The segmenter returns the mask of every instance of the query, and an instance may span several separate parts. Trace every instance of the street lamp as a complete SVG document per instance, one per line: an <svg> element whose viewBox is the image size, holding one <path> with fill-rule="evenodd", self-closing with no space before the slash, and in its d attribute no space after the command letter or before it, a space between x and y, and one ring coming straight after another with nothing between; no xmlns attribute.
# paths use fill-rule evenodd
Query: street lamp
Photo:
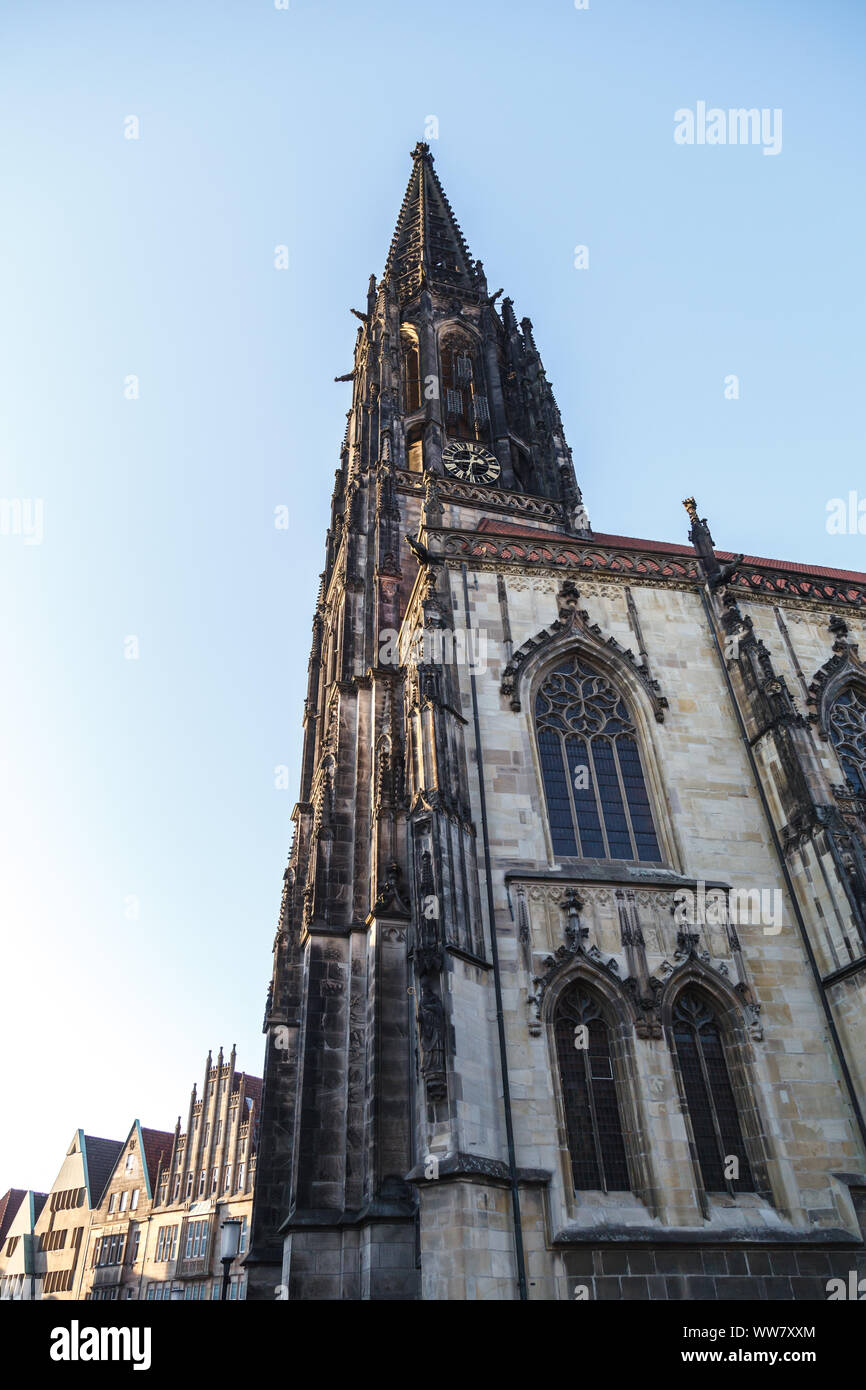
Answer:
<svg viewBox="0 0 866 1390"><path fill-rule="evenodd" d="M239 1251L242 1222L239 1218L228 1218L223 1223L221 1229L220 1256L223 1268L223 1277L221 1298L224 1302L227 1298L230 1282L230 1268Z"/></svg>

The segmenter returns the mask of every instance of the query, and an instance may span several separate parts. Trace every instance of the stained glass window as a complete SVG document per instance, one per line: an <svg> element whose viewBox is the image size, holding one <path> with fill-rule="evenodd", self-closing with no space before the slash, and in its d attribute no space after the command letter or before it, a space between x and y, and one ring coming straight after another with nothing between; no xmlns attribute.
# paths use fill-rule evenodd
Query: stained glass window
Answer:
<svg viewBox="0 0 866 1390"><path fill-rule="evenodd" d="M866 796L866 700L862 691L855 687L849 687L838 696L831 709L828 722L830 736L835 746L845 773L855 793L860 796Z"/></svg>
<svg viewBox="0 0 866 1390"><path fill-rule="evenodd" d="M596 1001L579 986L574 986L564 994L558 1006L555 1021L555 1037L574 1186L578 1190L628 1191L630 1185L610 1047L609 1030Z"/></svg>
<svg viewBox="0 0 866 1390"><path fill-rule="evenodd" d="M633 723L623 699L609 681L573 654L546 675L536 697L535 712L540 758L553 846L555 855L662 863Z"/></svg>
<svg viewBox="0 0 866 1390"><path fill-rule="evenodd" d="M755 1191L743 1139L733 1091L727 1067L722 1036L713 1010L701 994L687 989L678 998L674 1008L673 1023L674 1039L704 1186L707 1192Z"/></svg>

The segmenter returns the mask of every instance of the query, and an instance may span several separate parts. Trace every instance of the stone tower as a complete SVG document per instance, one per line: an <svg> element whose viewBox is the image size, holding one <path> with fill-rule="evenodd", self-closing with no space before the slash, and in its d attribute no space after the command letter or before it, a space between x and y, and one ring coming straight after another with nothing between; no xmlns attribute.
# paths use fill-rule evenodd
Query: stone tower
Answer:
<svg viewBox="0 0 866 1390"><path fill-rule="evenodd" d="M593 534L532 329L472 259L424 144L418 144L382 280L371 279L355 342L352 404L336 477L309 663L300 794L284 883L265 1018L266 1049L248 1297L289 1299L823 1297L826 1280L863 1257L866 928L866 672L859 659L866 577L719 552L690 498L691 545Z"/></svg>

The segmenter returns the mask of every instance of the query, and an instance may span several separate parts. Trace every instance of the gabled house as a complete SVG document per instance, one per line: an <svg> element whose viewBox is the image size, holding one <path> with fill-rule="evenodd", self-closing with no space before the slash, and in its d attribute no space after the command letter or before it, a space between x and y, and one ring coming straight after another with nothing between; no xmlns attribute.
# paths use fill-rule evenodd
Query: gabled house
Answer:
<svg viewBox="0 0 866 1390"><path fill-rule="evenodd" d="M136 1118L118 1153L98 1204L93 1213L85 1259L82 1263L78 1297L96 1300L138 1298L151 1210L158 1173L170 1154L175 1136L170 1132L144 1128Z"/></svg>
<svg viewBox="0 0 866 1390"><path fill-rule="evenodd" d="M34 1265L34 1225L47 1199L47 1194L11 1188L0 1200L0 1300L15 1299L33 1299L36 1294L36 1279Z"/></svg>
<svg viewBox="0 0 866 1390"><path fill-rule="evenodd" d="M75 1134L57 1176L34 1226L35 1247L34 1252L37 1298L72 1299L77 1298L82 1266L82 1254L93 1211L97 1207L122 1145L120 1141L90 1136L80 1129Z"/></svg>

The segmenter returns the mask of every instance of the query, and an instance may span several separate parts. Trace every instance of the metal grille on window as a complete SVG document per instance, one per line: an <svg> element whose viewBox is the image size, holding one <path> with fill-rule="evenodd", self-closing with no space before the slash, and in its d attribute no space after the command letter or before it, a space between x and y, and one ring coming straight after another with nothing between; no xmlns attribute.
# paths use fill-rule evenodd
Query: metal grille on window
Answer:
<svg viewBox="0 0 866 1390"><path fill-rule="evenodd" d="M662 861L636 739L636 729L623 700L607 679L573 654L546 676L536 696L535 713L541 766L555 855L639 861L658 863Z"/></svg>
<svg viewBox="0 0 866 1390"><path fill-rule="evenodd" d="M456 416L458 417L463 415L463 398L462 391L446 388L446 409L449 416Z"/></svg>
<svg viewBox="0 0 866 1390"><path fill-rule="evenodd" d="M866 700L862 691L851 686L840 694L833 705L828 720L829 732L844 771L856 795L866 797Z"/></svg>
<svg viewBox="0 0 866 1390"><path fill-rule="evenodd" d="M489 419L489 413L487 397L479 394L474 396L472 401L474 422L478 424L485 424Z"/></svg>
<svg viewBox="0 0 866 1390"><path fill-rule="evenodd" d="M465 354L455 354L454 361L454 372L455 380L461 383L469 383L472 379L472 362L470 357Z"/></svg>
<svg viewBox="0 0 866 1390"><path fill-rule="evenodd" d="M595 1000L578 985L565 993L557 1008L555 1024L555 1037L574 1186L576 1190L628 1191L630 1184L612 1061L608 1027Z"/></svg>
<svg viewBox="0 0 866 1390"><path fill-rule="evenodd" d="M743 1139L733 1091L727 1067L722 1036L712 1009L700 993L687 990L677 999L673 1016L674 1039L704 1187L707 1192L750 1192L755 1190ZM736 1158L736 1166L729 1161Z"/></svg>

